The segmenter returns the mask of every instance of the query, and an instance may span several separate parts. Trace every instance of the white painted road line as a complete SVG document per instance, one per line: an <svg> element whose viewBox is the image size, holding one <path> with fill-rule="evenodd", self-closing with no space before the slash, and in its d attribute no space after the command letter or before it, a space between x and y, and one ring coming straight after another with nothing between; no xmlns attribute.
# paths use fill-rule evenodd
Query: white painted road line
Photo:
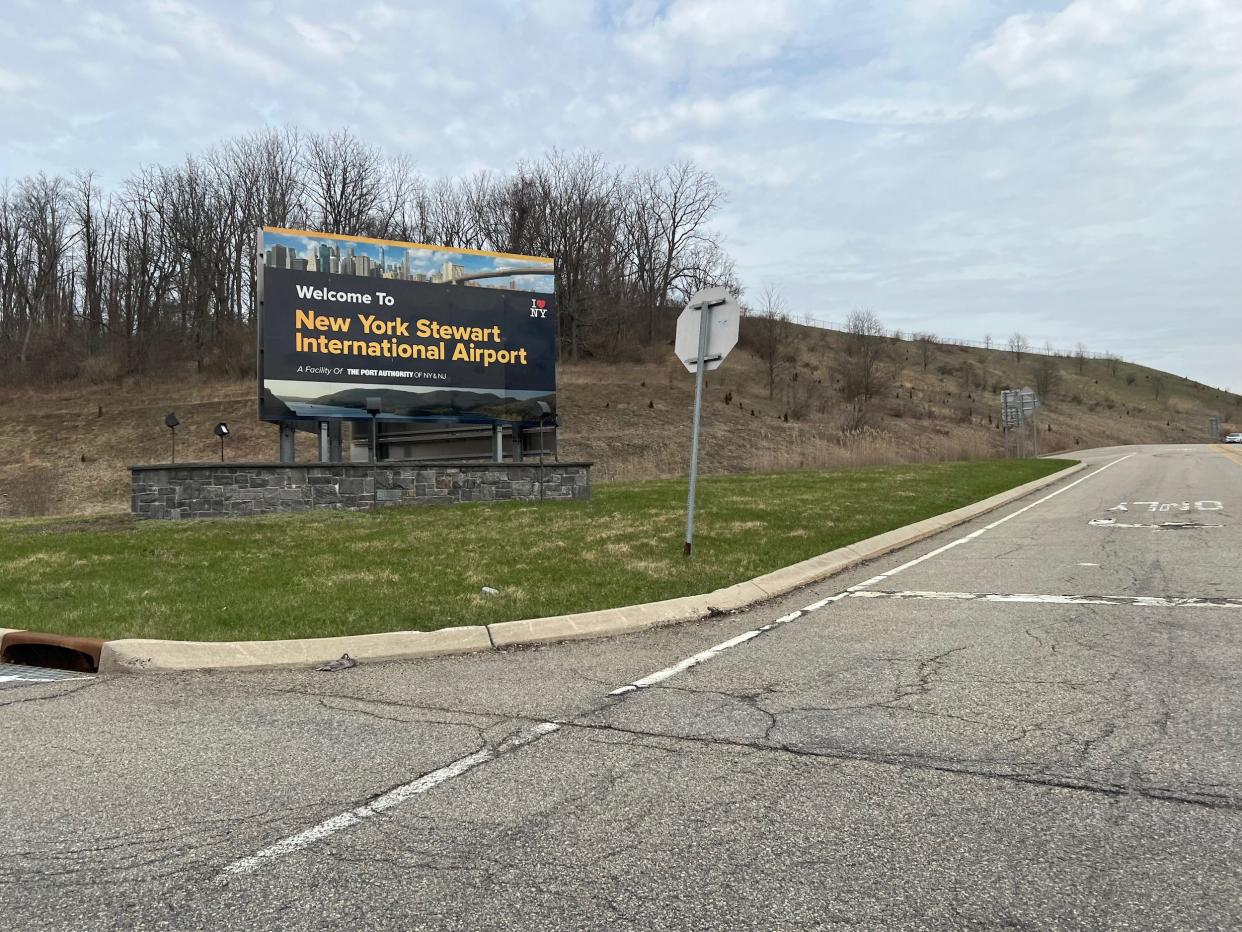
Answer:
<svg viewBox="0 0 1242 932"><path fill-rule="evenodd" d="M492 748L485 748L461 758L418 779L390 790L363 806L341 813L297 834L287 837L266 848L231 863L223 869L221 876L250 874L265 862L301 849L374 816L392 809L413 798L504 754L531 743L558 730L560 725L550 722L545 722L514 735Z"/></svg>
<svg viewBox="0 0 1242 932"><path fill-rule="evenodd" d="M748 642L772 629L802 616L819 610L830 604L855 594L904 570L921 563L965 543L1072 488L1135 454L1129 454L1119 458L1040 499L986 526L936 549L889 572L880 574L864 582L813 603L800 611L794 612L762 627L748 631L669 666L611 691L608 695L614 697L625 695L663 682L732 648Z"/></svg>
<svg viewBox="0 0 1242 932"><path fill-rule="evenodd" d="M251 874L265 862L294 852L401 804L506 753L538 740L560 728L556 722L545 722L508 738L494 748L484 748L381 795L367 804L337 815L226 866L220 877ZM1088 479L1134 454L1113 461L1100 469L989 525L887 573L875 577L867 582L819 600L804 608L787 614L766 625L743 633L668 667L625 685L609 693L613 698L655 685L780 626L848 597L897 597L898 593L863 592L859 590L975 538ZM969 594L941 594L952 597L983 598Z"/></svg>
<svg viewBox="0 0 1242 932"><path fill-rule="evenodd" d="M682 660L675 664L634 681L610 692L609 696L619 696L655 685L704 662L727 650L749 641L773 629L803 616L845 596L844 592L818 601L804 609L787 614L762 627L744 632L728 640Z"/></svg>
<svg viewBox="0 0 1242 932"><path fill-rule="evenodd" d="M1132 453L1121 457L1033 502L981 528L885 573L880 574L847 590L853 592L867 588L977 538L986 533L1090 479L1119 463L1136 455Z"/></svg>
<svg viewBox="0 0 1242 932"><path fill-rule="evenodd" d="M869 590L849 593L851 598L947 601L980 601L1010 603L1071 604L1170 607L1242 608L1242 598L1213 598L1179 597L1072 595L973 593L920 591L889 591Z"/></svg>

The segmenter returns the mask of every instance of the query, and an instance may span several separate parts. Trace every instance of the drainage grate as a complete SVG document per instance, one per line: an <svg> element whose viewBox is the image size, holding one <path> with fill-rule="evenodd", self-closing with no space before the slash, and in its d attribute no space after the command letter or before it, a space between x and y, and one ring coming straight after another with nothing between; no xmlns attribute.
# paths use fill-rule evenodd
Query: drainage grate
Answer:
<svg viewBox="0 0 1242 932"><path fill-rule="evenodd" d="M63 670L9 663L0 663L0 689L34 685L42 683L92 679L93 675Z"/></svg>
<svg viewBox="0 0 1242 932"><path fill-rule="evenodd" d="M23 630L8 631L0 640L0 663L4 663L82 673L93 673L97 671L103 644L102 639L60 635Z"/></svg>

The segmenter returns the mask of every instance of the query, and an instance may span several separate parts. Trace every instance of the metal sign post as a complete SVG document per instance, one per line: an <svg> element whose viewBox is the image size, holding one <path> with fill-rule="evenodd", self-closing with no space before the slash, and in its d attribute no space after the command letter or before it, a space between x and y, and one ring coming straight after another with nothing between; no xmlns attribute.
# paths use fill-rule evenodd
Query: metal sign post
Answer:
<svg viewBox="0 0 1242 932"><path fill-rule="evenodd" d="M701 308L696 373L696 382L692 434L691 460L690 464L686 530L683 548L683 555L688 557L692 553L695 512L697 477L697 465L699 446L703 388L705 382L706 360L712 308L712 303L705 303Z"/></svg>
<svg viewBox="0 0 1242 932"><path fill-rule="evenodd" d="M1039 399L1035 392L1028 388L1018 390L1006 390L1001 392L1001 423L1006 457L1014 454L1021 458L1026 456L1027 424L1031 425L1033 450L1038 457L1038 424L1036 415L1039 407Z"/></svg>
<svg viewBox="0 0 1242 932"><path fill-rule="evenodd" d="M1019 401L1024 427L1023 433L1025 438L1025 425L1028 420L1031 425L1032 444L1034 456L1038 457L1038 425L1037 416L1039 405L1039 399L1033 389L1023 388L1019 393Z"/></svg>
<svg viewBox="0 0 1242 932"><path fill-rule="evenodd" d="M726 288L710 288L696 293L678 319L675 352L689 370L694 372L696 380L686 526L683 555L688 557L692 554L697 484L697 471L703 391L706 372L719 366L737 342L740 323L740 309Z"/></svg>

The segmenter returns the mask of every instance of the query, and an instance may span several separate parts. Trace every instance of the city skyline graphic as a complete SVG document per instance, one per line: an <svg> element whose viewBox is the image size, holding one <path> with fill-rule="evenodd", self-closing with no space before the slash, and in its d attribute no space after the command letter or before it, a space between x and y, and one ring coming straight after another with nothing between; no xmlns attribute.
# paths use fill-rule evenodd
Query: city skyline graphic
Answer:
<svg viewBox="0 0 1242 932"><path fill-rule="evenodd" d="M352 276L433 283L451 283L464 276L499 272L553 269L552 259L475 252L445 247L341 237L310 232L263 229L262 234L263 266ZM513 274L461 282L465 286L553 294L555 289L554 275L549 271L541 274Z"/></svg>

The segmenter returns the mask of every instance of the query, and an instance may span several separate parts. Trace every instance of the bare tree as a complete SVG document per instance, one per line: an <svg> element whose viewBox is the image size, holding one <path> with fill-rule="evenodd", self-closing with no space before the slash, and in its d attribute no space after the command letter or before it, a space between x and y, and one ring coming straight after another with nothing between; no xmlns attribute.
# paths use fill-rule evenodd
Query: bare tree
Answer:
<svg viewBox="0 0 1242 932"><path fill-rule="evenodd" d="M978 385L982 385L982 380L979 373L974 364L968 360L964 360L958 369L958 375L959 383L963 392L969 393Z"/></svg>
<svg viewBox="0 0 1242 932"><path fill-rule="evenodd" d="M301 164L311 205L311 219L319 229L349 235L387 236L400 212L400 206L411 186L411 170L405 157L386 160L379 149L363 142L346 130L324 135L312 134L307 137Z"/></svg>
<svg viewBox="0 0 1242 932"><path fill-rule="evenodd" d="M919 355L923 371L927 370L937 342L935 335L930 333L915 333L912 337Z"/></svg>
<svg viewBox="0 0 1242 932"><path fill-rule="evenodd" d="M993 336L989 333L984 336L983 344L985 348L989 350L993 349Z"/></svg>
<svg viewBox="0 0 1242 932"><path fill-rule="evenodd" d="M1078 342L1073 353L1077 371L1080 375L1084 374L1088 352L1083 342Z"/></svg>
<svg viewBox="0 0 1242 932"><path fill-rule="evenodd" d="M50 178L42 174L26 179L18 186L17 217L18 233L26 240L23 251L26 274L17 278L17 296L24 327L17 359L23 364L27 362L31 338L36 328L44 328L53 333L63 330L72 319L74 275L68 261L75 234L71 227L69 186L63 178Z"/></svg>
<svg viewBox="0 0 1242 932"><path fill-rule="evenodd" d="M860 309L849 313L846 322L846 353L842 368L842 391L846 401L856 405L865 404L884 391L892 381L885 330L878 316L872 310Z"/></svg>
<svg viewBox="0 0 1242 932"><path fill-rule="evenodd" d="M708 232L706 224L723 203L724 195L712 176L684 160L656 172L643 172L633 175L626 186L624 219L635 263L633 271L640 302L647 314L647 340L655 340L658 315L672 291L688 276L702 280L702 262L721 255L718 245Z"/></svg>
<svg viewBox="0 0 1242 932"><path fill-rule="evenodd" d="M1041 354L1034 365L1034 374L1035 390L1040 398L1046 402L1052 401L1052 395L1059 385L1061 375L1058 360L1050 354Z"/></svg>
<svg viewBox="0 0 1242 932"><path fill-rule="evenodd" d="M758 304L748 315L747 329L752 335L753 345L757 354L765 366L769 396L774 398L776 379L781 368L786 362L792 336L792 332L784 297L773 283L765 283Z"/></svg>
<svg viewBox="0 0 1242 932"><path fill-rule="evenodd" d="M590 330L608 322L609 305L599 299L599 259L617 226L619 174L607 165L599 154L586 152L571 156L554 151L527 174L537 193L534 221L535 237L540 253L557 257L559 322L563 344L572 360L579 357Z"/></svg>
<svg viewBox="0 0 1242 932"><path fill-rule="evenodd" d="M700 287L719 284L740 291L732 260L710 226L725 194L710 174L685 161L647 172L623 172L593 153L552 153L507 173L477 172L465 178L423 178L404 156L386 154L347 131L311 135L289 127L239 137L175 165L144 167L110 193L88 171L68 180L40 175L0 186L0 353L17 364L0 368L0 380L18 380L52 373L32 366L57 354L70 362L98 352L112 352L124 371L193 358L202 368L236 366L254 339L255 229L261 226L316 228L328 233L371 236L554 257L557 261L558 328L563 352L573 359L667 337L676 305Z"/></svg>
<svg viewBox="0 0 1242 932"><path fill-rule="evenodd" d="M705 239L691 250L683 267L683 274L673 285L671 299L676 304L685 304L694 293L701 289L711 287L725 287L735 294L740 294L741 288L733 261L717 242Z"/></svg>
<svg viewBox="0 0 1242 932"><path fill-rule="evenodd" d="M1016 361L1021 361L1023 353L1029 351L1029 341L1019 332L1015 332L1009 337L1008 346Z"/></svg>

